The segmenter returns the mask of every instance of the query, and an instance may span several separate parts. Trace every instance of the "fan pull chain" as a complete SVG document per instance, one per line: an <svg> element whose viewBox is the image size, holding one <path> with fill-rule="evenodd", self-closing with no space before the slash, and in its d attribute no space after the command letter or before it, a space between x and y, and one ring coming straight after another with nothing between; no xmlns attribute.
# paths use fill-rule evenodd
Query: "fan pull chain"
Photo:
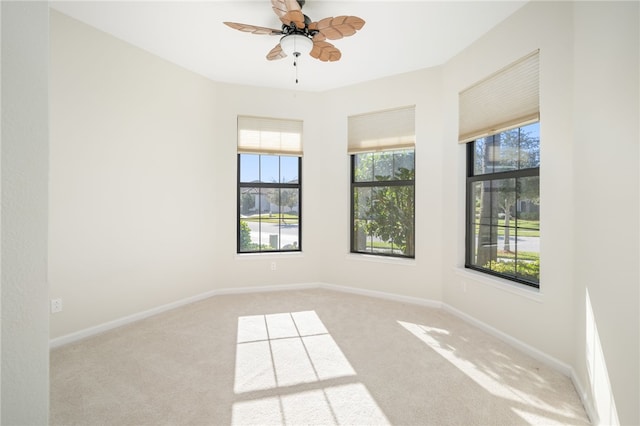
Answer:
<svg viewBox="0 0 640 426"><path fill-rule="evenodd" d="M294 52L294 60L293 64L295 68L295 83L298 84L299 82L298 77L298 73L297 60L300 55L300 53L298 52Z"/></svg>

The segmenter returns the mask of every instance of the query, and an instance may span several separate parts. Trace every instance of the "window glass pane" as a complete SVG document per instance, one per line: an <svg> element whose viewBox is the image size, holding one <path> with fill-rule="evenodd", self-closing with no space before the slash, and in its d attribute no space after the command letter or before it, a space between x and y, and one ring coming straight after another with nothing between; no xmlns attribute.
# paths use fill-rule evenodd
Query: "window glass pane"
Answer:
<svg viewBox="0 0 640 426"><path fill-rule="evenodd" d="M250 252L258 249L260 242L260 217L259 213L261 205L261 198L259 188L241 188L240 199L240 224L239 222L240 243L239 252Z"/></svg>
<svg viewBox="0 0 640 426"><path fill-rule="evenodd" d="M354 219L354 226L353 245L352 250L359 252L365 252L367 249L367 231L366 233L367 225L367 220L359 219Z"/></svg>
<svg viewBox="0 0 640 426"><path fill-rule="evenodd" d="M399 180L413 180L415 175L414 171L415 167L414 162L414 150L405 150L401 151L393 152L394 158L393 162L394 166L393 175L394 179Z"/></svg>
<svg viewBox="0 0 640 426"><path fill-rule="evenodd" d="M386 253L413 256L414 252L414 186L389 186L377 187L372 190L372 201L367 215L371 220L368 225L370 234L377 239L379 243L376 247L376 251Z"/></svg>
<svg viewBox="0 0 640 426"><path fill-rule="evenodd" d="M474 175L502 172L528 168L539 167L540 162L539 141L539 123L535 123L519 129L514 129L495 135L480 139L474 142L474 154L473 165Z"/></svg>
<svg viewBox="0 0 640 426"><path fill-rule="evenodd" d="M359 182L364 182L373 181L373 153L363 153L361 154L355 154L355 164L354 177L354 181Z"/></svg>
<svg viewBox="0 0 640 426"><path fill-rule="evenodd" d="M280 250L280 244L279 212L280 194L280 188L261 188L260 192L262 200L262 212L260 216L260 238L261 250Z"/></svg>
<svg viewBox="0 0 640 426"><path fill-rule="evenodd" d="M517 170L519 165L519 133L518 129L514 129L493 136L493 141L490 145L492 150L491 155L493 162L494 172L501 172L513 170Z"/></svg>
<svg viewBox="0 0 640 426"><path fill-rule="evenodd" d="M536 123L519 129L515 129L475 141L469 147L470 159L474 168L469 178L481 176L484 180L474 180L468 183L469 203L467 214L468 229L467 244L467 266L486 270L501 276L539 286L540 252L539 248L540 240L539 176L525 176L532 173L531 169L539 168L539 124ZM500 172L508 172L516 178L500 179ZM520 170L525 171L520 176Z"/></svg>
<svg viewBox="0 0 640 426"><path fill-rule="evenodd" d="M291 156L280 156L280 183L298 183L298 172L299 158Z"/></svg>
<svg viewBox="0 0 640 426"><path fill-rule="evenodd" d="M239 252L250 252L255 250L256 243L259 233L259 224L256 220L248 219L240 219L240 243Z"/></svg>
<svg viewBox="0 0 640 426"><path fill-rule="evenodd" d="M489 226L490 225L496 226L498 219L497 213L498 211L498 204L497 187L495 181L488 180L474 183L476 202L478 210L478 216L479 218L478 223Z"/></svg>
<svg viewBox="0 0 640 426"><path fill-rule="evenodd" d="M299 230L299 193L298 189L280 188L280 204L278 220L280 235L280 250L297 250L299 244L298 240Z"/></svg>
<svg viewBox="0 0 640 426"><path fill-rule="evenodd" d="M259 155L251 154L240 154L240 181L247 183L254 182L258 181L259 177Z"/></svg>
<svg viewBox="0 0 640 426"><path fill-rule="evenodd" d="M475 233L475 266L494 270L496 262L500 262L504 256L504 252L510 250L510 244L515 234L511 227L516 224L513 216L515 209L515 179L496 179L498 180L477 182L472 185L474 189L474 202L479 210L479 219Z"/></svg>
<svg viewBox="0 0 640 426"><path fill-rule="evenodd" d="M241 187L240 190L240 212L241 218L251 216L257 214L259 211L259 190L256 188L251 188Z"/></svg>
<svg viewBox="0 0 640 426"><path fill-rule="evenodd" d="M539 123L535 123L521 128L520 135L520 156L519 160L521 169L528 168L539 167L540 163L539 136Z"/></svg>
<svg viewBox="0 0 640 426"><path fill-rule="evenodd" d="M540 279L540 249L539 251L540 241L539 234L536 236L523 236L526 235L536 235L526 233L522 236L519 234L523 231L518 229L517 254L517 264L516 277L534 283L539 283Z"/></svg>
<svg viewBox="0 0 640 426"><path fill-rule="evenodd" d="M471 264L478 267L490 269L492 262L495 262L497 255L497 227L486 225L477 225L474 236L475 240L473 245L474 249L472 255Z"/></svg>
<svg viewBox="0 0 640 426"><path fill-rule="evenodd" d="M353 212L352 251L395 256L414 257L415 248L414 221L414 202L415 194L413 182L407 185L399 184L398 180L414 181L415 171L414 150L398 150L358 154L354 154L353 184L352 188L353 200Z"/></svg>
<svg viewBox="0 0 640 426"><path fill-rule="evenodd" d="M508 226L515 225L515 219L514 219L516 203L516 179L499 179L493 181L492 187L493 191L493 196L495 200L495 207L497 210L498 224L502 226Z"/></svg>
<svg viewBox="0 0 640 426"><path fill-rule="evenodd" d="M280 171L279 168L279 163L280 157L273 155L260 155L260 164L261 168L260 173L260 181L264 183L275 183L279 182Z"/></svg>
<svg viewBox="0 0 640 426"><path fill-rule="evenodd" d="M486 144L492 140L492 138L482 138L475 141L474 146L474 162L473 160L474 168L474 175L478 175L493 172L492 163L489 162L485 154L486 152Z"/></svg>
<svg viewBox="0 0 640 426"><path fill-rule="evenodd" d="M356 219L368 219L370 215L370 209L372 193L372 188L368 187L361 187L355 188L354 195L354 214Z"/></svg>
<svg viewBox="0 0 640 426"><path fill-rule="evenodd" d="M490 269L497 272L511 276L515 276L515 229L507 227L499 227L498 232L498 249L496 252L496 257L495 261L491 262ZM513 251L509 248L509 247L513 247Z"/></svg>
<svg viewBox="0 0 640 426"><path fill-rule="evenodd" d="M382 181L390 180L393 176L393 163L394 157L393 152L384 151L374 153L374 176L375 180Z"/></svg>
<svg viewBox="0 0 640 426"><path fill-rule="evenodd" d="M470 190L471 192L469 208L470 209L467 214L467 220L472 224L476 224L480 222L481 207L482 193L483 182L475 182L470 185L471 189Z"/></svg>
<svg viewBox="0 0 640 426"><path fill-rule="evenodd" d="M372 248L367 246L368 239L370 243L369 232L369 219L372 189L369 187L362 187L358 188L355 188L353 204L354 208L354 221L353 250L363 252L371 249Z"/></svg>
<svg viewBox="0 0 640 426"><path fill-rule="evenodd" d="M535 229L539 229L540 212L539 203L539 179L539 176L519 178L518 183L517 203L516 203L518 222L518 226L524 226L531 227Z"/></svg>

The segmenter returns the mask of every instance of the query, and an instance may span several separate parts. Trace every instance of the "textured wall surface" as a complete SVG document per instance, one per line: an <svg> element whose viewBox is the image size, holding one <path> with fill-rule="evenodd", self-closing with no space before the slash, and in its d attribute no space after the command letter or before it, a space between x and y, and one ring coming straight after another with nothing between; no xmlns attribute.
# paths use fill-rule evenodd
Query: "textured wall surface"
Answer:
<svg viewBox="0 0 640 426"><path fill-rule="evenodd" d="M49 11L47 2L2 2L2 234L2 296L1 423L8 425L43 425L48 423L49 392L48 307L47 269L48 177L48 34Z"/></svg>

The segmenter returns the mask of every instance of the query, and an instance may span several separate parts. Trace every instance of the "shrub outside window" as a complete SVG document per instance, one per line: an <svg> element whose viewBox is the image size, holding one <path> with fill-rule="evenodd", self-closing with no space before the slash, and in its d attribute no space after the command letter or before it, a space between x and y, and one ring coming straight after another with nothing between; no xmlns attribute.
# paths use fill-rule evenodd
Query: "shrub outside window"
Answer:
<svg viewBox="0 0 640 426"><path fill-rule="evenodd" d="M466 251L465 267L539 288L540 282L540 212L539 179L540 154L539 145L539 123L532 124L479 139L467 144L467 166Z"/></svg>
<svg viewBox="0 0 640 426"><path fill-rule="evenodd" d="M351 252L400 257L415 258L415 202L415 162L413 149L401 150L358 153L351 155L351 230Z"/></svg>

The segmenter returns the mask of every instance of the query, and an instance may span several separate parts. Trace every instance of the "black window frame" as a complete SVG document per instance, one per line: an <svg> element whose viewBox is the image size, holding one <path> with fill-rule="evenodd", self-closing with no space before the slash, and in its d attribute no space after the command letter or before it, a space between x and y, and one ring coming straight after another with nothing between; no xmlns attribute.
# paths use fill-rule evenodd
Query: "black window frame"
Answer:
<svg viewBox="0 0 640 426"><path fill-rule="evenodd" d="M475 168L476 140L466 144L466 159L465 212L465 268L501 278L538 289L540 288L540 279L536 282L520 278L516 275L512 275L498 272L472 264L473 250L475 246L472 241L475 237L474 228L476 224L470 217L472 211L476 211L471 207L474 203L473 184L477 182L481 182L532 177L539 177L540 166L504 171L494 171L489 173L475 174ZM503 133L505 131L486 136L489 137L494 137ZM516 249L514 261L517 266L517 251ZM517 215L515 215L516 224L515 229L520 229L517 225ZM525 125L515 129L520 131ZM515 236L517 239L517 232Z"/></svg>
<svg viewBox="0 0 640 426"><path fill-rule="evenodd" d="M415 224L415 206L416 202L415 198L416 194L415 187L415 148L400 148L392 150L388 152L413 151L413 168L414 174L413 179L409 180L392 179L388 180L356 181L356 156L360 154L370 154L377 151L359 152L350 154L350 166L351 170L350 175L350 253L394 258L411 259L415 259L415 243L416 239ZM357 247L356 209L354 201L355 197L355 191L359 188L388 187L402 187L411 187L413 191L413 209L412 213L413 219L412 223L413 237L413 251L410 255L382 252L366 251L358 250ZM391 169L395 169L394 165Z"/></svg>
<svg viewBox="0 0 640 426"><path fill-rule="evenodd" d="M302 157L273 153L237 153L237 250L237 254L277 253L281 253L302 252ZM241 224L242 218L241 214L242 192L243 188L272 189L297 189L298 193L298 239L296 248L284 249L263 250L259 244L258 250L241 250ZM274 156L281 160L282 157L293 157L297 158L298 164L298 178L296 183L289 183L261 182L260 180L252 182L241 182L241 159L242 155ZM281 246L281 235L279 232L278 236L279 246ZM261 176L260 169L257 176ZM262 210L258 208L259 213Z"/></svg>

